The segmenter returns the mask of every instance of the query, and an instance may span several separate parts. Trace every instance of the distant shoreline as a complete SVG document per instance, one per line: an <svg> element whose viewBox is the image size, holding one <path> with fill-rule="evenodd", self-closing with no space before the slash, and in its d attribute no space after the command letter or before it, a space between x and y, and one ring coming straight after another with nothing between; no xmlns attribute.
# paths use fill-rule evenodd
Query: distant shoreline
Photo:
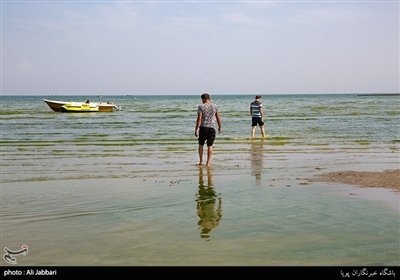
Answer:
<svg viewBox="0 0 400 280"><path fill-rule="evenodd" d="M400 96L400 93L376 93L374 94L359 94L356 96Z"/></svg>

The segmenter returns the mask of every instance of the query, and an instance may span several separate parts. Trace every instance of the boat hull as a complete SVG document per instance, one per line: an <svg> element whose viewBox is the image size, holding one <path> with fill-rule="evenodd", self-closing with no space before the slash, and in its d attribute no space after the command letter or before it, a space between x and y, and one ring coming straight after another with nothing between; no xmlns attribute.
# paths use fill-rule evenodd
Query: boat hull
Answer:
<svg viewBox="0 0 400 280"><path fill-rule="evenodd" d="M73 113L76 112L80 113L89 112L97 112L99 111L99 107L97 105L90 103L69 103L62 106L61 107L61 112L69 112Z"/></svg>
<svg viewBox="0 0 400 280"><path fill-rule="evenodd" d="M58 101L52 100L43 99L43 100L50 108L52 110L56 112L61 112L61 107L71 102ZM115 108L115 104L99 103L95 103L98 107L98 112L112 112Z"/></svg>

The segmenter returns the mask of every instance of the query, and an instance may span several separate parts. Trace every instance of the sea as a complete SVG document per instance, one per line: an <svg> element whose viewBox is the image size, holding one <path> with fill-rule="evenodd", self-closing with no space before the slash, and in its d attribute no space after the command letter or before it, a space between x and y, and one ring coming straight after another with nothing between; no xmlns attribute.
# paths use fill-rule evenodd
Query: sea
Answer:
<svg viewBox="0 0 400 280"><path fill-rule="evenodd" d="M317 174L345 171L365 171L378 172L399 168L400 128L400 96L345 94L264 94L262 98L267 138L263 139L257 126L255 138L251 138L250 103L255 100L253 94L221 95L210 93L212 102L218 106L222 122L222 131L216 138L210 167L198 166L198 143L194 133L198 107L201 103L200 95L16 96L1 96L1 252L1 266L273 266L400 266L399 195L393 190L325 182L309 182ZM118 112L66 113L52 111L43 100L112 102L122 107Z"/></svg>

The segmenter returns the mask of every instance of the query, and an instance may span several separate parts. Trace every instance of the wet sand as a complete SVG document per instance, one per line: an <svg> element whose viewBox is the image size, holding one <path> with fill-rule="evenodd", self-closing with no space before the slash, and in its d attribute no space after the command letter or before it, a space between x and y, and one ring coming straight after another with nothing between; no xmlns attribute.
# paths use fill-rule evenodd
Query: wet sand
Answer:
<svg viewBox="0 0 400 280"><path fill-rule="evenodd" d="M333 172L321 174L316 175L314 178L308 179L309 182L330 182L361 186L362 187L383 188L388 189L392 189L398 192L400 191L400 169L393 170L386 170L382 172L368 172L346 171Z"/></svg>

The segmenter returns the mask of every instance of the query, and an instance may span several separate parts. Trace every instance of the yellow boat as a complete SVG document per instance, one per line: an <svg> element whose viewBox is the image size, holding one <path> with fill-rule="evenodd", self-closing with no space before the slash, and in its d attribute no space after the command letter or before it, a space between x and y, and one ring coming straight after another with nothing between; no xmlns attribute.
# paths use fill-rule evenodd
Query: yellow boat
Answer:
<svg viewBox="0 0 400 280"><path fill-rule="evenodd" d="M71 102L73 103L68 103L64 105L61 106L61 112L97 112L99 111L99 107L97 104L91 103L85 103Z"/></svg>
<svg viewBox="0 0 400 280"><path fill-rule="evenodd" d="M71 102L59 101L43 99L43 100L52 110L56 112L60 112L61 111L61 107L67 104L73 103L77 103L82 104L82 102ZM98 107L98 112L111 112L115 109L116 110L121 110L121 107L117 105L116 105L109 101L110 102L104 103L96 103L90 102L93 104L97 105Z"/></svg>

